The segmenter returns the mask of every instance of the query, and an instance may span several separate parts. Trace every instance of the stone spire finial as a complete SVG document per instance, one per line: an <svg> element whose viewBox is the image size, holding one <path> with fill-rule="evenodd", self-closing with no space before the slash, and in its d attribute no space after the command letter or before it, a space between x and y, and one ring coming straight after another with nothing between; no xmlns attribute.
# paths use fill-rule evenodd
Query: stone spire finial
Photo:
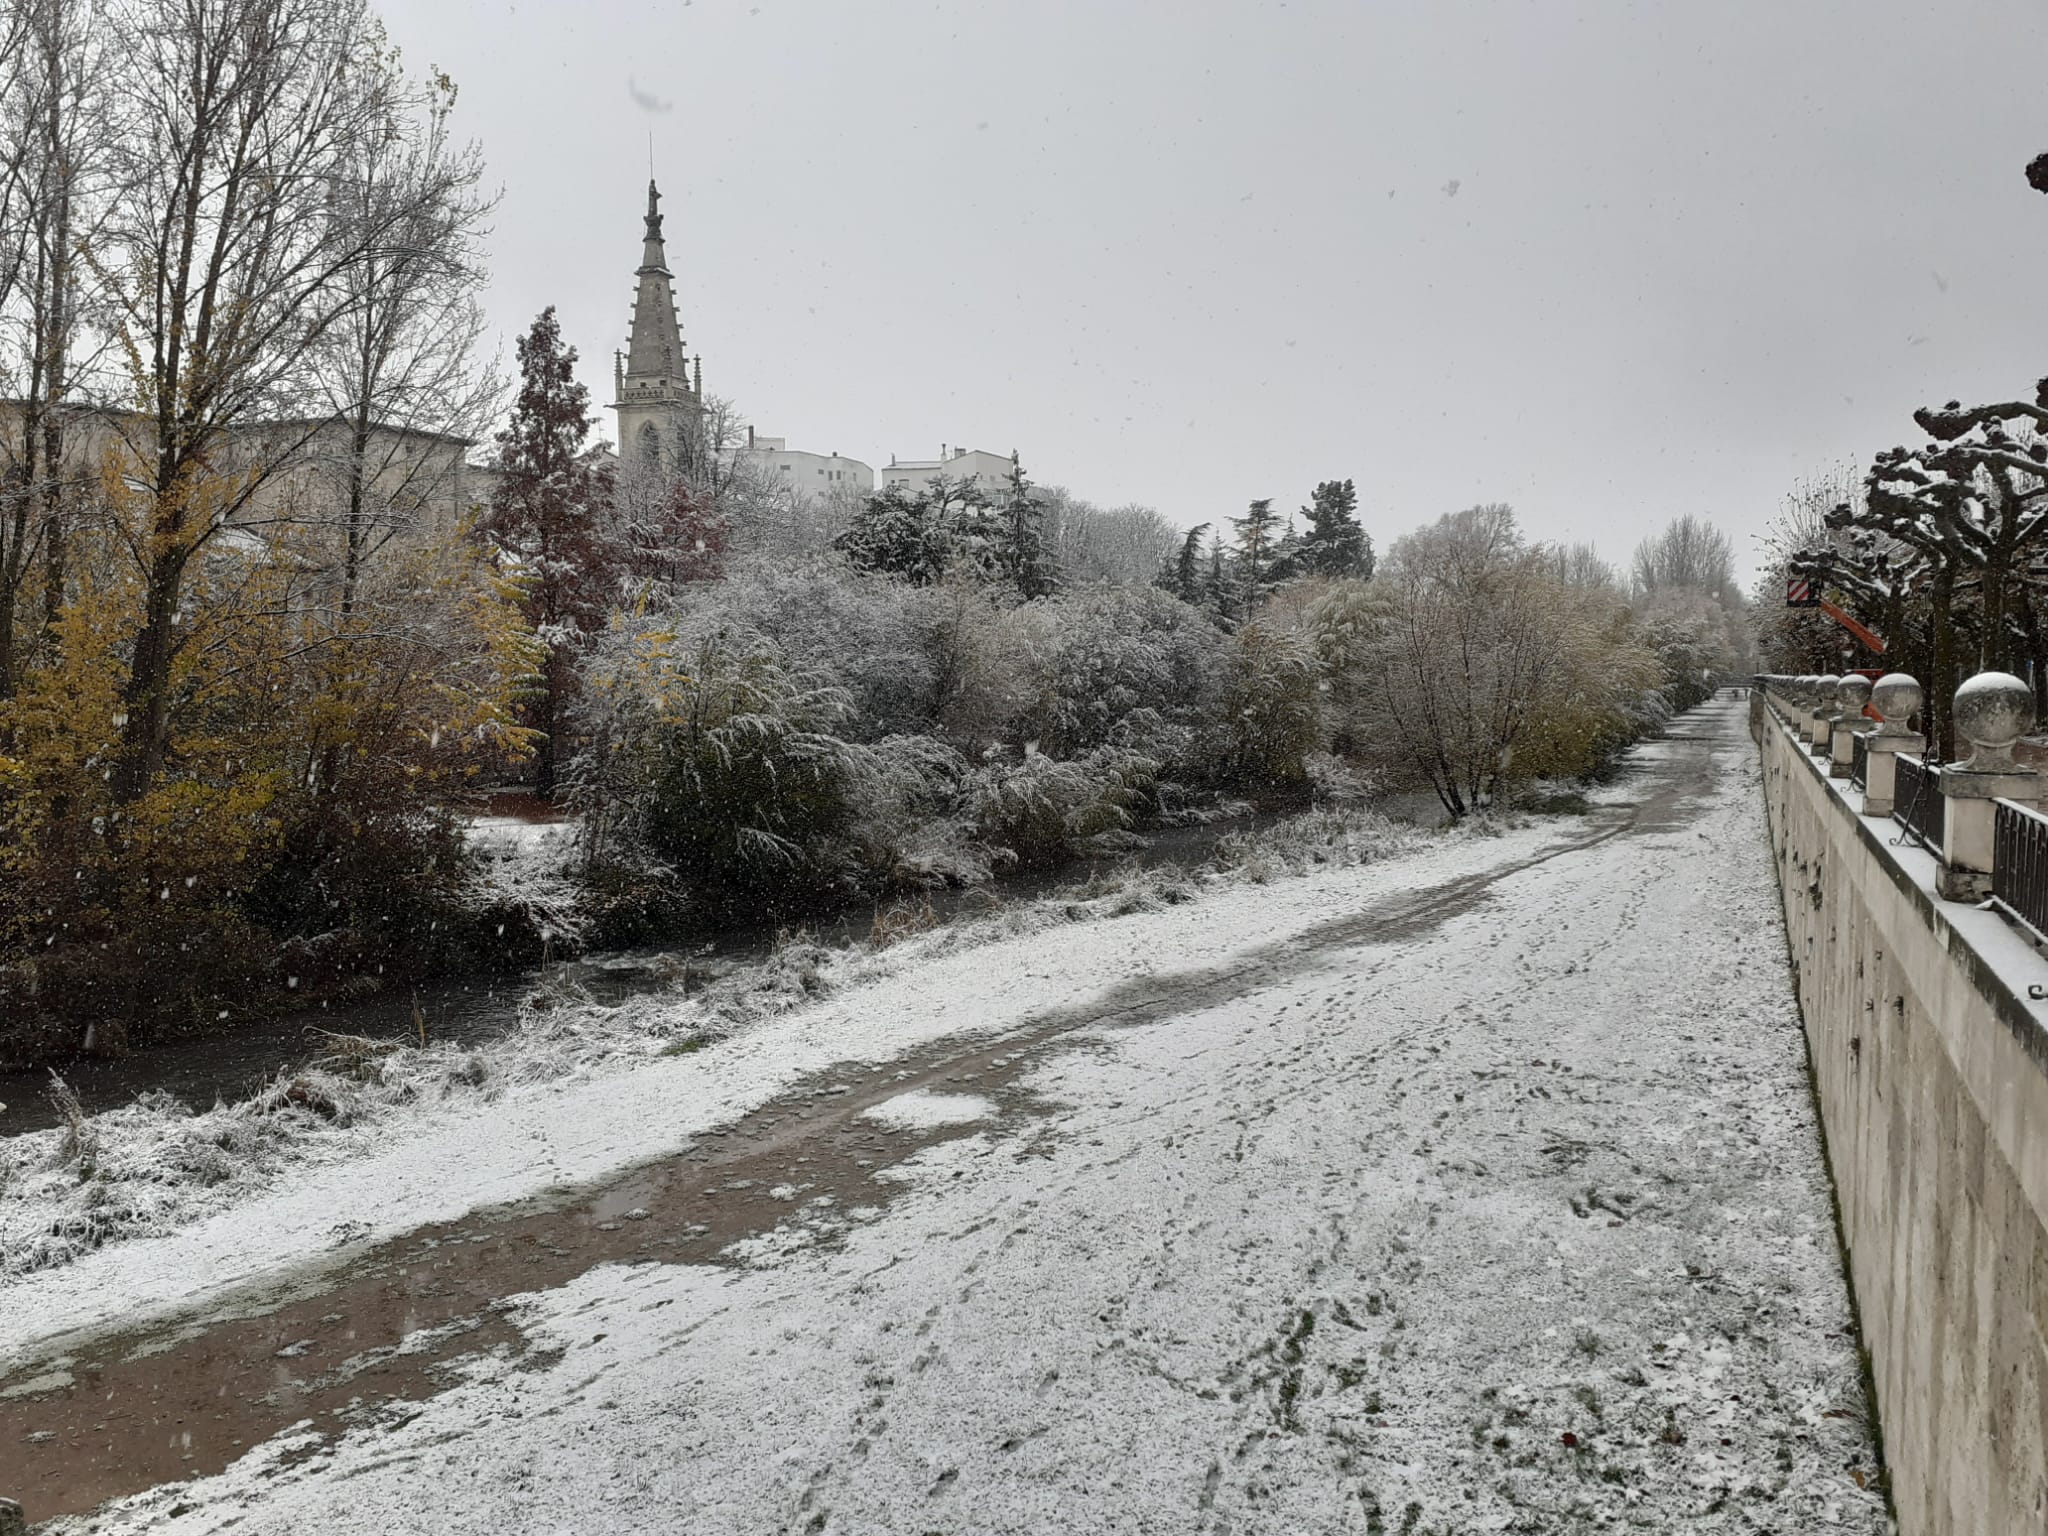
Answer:
<svg viewBox="0 0 2048 1536"><path fill-rule="evenodd" d="M658 208L660 194L654 180L650 178L648 189L648 202L646 220L645 238L650 241L659 241L663 238L662 233L663 218Z"/></svg>

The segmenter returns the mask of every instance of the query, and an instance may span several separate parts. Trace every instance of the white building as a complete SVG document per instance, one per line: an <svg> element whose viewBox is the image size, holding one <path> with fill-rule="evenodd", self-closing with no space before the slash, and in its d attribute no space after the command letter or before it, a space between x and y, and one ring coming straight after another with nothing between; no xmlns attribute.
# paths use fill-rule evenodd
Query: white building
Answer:
<svg viewBox="0 0 2048 1536"><path fill-rule="evenodd" d="M865 496L873 492L876 482L875 470L864 462L834 453L822 454L788 448L785 438L760 435L750 426L746 446L741 452L760 467L771 483L807 497L847 493Z"/></svg>
<svg viewBox="0 0 2048 1536"><path fill-rule="evenodd" d="M914 493L940 477L956 482L971 477L977 478L984 492L995 493L1008 481L1016 465L1015 455L1001 455L987 451L942 445L941 455L935 460L904 461L892 456L889 466L877 473L882 487L900 486Z"/></svg>

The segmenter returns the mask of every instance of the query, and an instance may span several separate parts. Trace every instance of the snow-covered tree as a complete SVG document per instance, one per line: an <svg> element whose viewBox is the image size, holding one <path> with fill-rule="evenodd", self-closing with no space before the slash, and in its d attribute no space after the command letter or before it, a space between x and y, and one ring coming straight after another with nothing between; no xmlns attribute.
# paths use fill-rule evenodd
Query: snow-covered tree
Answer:
<svg viewBox="0 0 2048 1536"><path fill-rule="evenodd" d="M1621 714L1655 693L1662 676L1654 658L1636 641L1620 598L1564 585L1546 551L1524 542L1510 508L1495 503L1451 514L1397 541L1383 570L1371 584L1339 583L1312 609L1307 622L1332 681L1332 700L1347 711L1341 727L1353 742L1366 744L1429 785L1454 817L1483 806L1518 772L1582 772L1627 729Z"/></svg>
<svg viewBox="0 0 2048 1536"><path fill-rule="evenodd" d="M610 478L585 448L592 424L587 389L574 379L575 348L564 345L552 305L517 343L520 384L511 419L498 436L498 477L482 530L505 554L516 575L526 613L546 652L530 709L531 723L542 734L536 752L536 791L544 798L553 798L560 772L569 757L567 704L587 637L601 626L616 588L621 553L610 537L605 510Z"/></svg>
<svg viewBox="0 0 2048 1536"><path fill-rule="evenodd" d="M1280 518L1273 510L1271 498L1252 500L1244 516L1229 519L1236 538L1235 576L1238 588L1237 605L1240 612L1248 613L1262 600L1273 584L1272 571L1281 535Z"/></svg>
<svg viewBox="0 0 2048 1536"><path fill-rule="evenodd" d="M1305 574L1333 578L1371 578L1375 563L1373 546L1357 518L1357 492L1351 479L1322 481L1315 488L1309 505L1302 510L1307 523L1296 565Z"/></svg>

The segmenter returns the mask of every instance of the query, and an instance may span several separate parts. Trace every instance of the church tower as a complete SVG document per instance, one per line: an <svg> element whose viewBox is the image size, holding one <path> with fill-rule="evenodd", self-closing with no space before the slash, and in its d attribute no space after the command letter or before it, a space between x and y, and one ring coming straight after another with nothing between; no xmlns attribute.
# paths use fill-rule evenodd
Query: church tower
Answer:
<svg viewBox="0 0 2048 1536"><path fill-rule="evenodd" d="M685 352L672 286L673 275L666 265L658 189L650 178L641 266L637 270L637 287L628 349L615 357L615 400L611 408L617 412L619 454L623 462L673 463L686 451L682 437L701 408L701 358L693 381Z"/></svg>

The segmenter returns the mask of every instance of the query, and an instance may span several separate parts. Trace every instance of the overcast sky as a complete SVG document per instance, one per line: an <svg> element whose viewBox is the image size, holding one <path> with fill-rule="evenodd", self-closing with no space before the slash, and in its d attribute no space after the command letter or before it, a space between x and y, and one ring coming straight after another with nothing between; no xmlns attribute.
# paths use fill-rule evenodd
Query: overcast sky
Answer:
<svg viewBox="0 0 2048 1536"><path fill-rule="evenodd" d="M2017 394L2048 369L2048 199L2026 188L2023 165L2048 146L2048 0L1604 0L990 0L522 0L383 0L409 65L446 67L502 191L487 304L503 345L552 302L601 405L628 325L651 134L687 343L704 355L705 385L792 446L886 462L936 455L942 442L1021 453L1031 476L1104 504L1143 501L1184 525L1227 518L1257 496L1294 509L1322 478L1352 477L1377 542L1475 501L1508 500L1535 538L1594 541L1614 561L1672 514L1705 513L1730 532L1744 564L1792 483L1910 437L1916 404Z"/></svg>

